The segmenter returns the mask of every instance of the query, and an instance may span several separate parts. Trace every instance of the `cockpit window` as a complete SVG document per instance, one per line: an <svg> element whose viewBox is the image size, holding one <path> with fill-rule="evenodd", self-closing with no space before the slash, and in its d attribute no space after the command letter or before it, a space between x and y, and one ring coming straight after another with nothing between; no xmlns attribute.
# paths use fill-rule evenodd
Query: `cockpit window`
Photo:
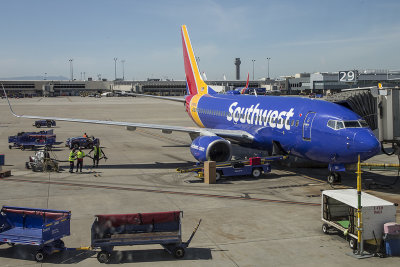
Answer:
<svg viewBox="0 0 400 267"><path fill-rule="evenodd" d="M346 128L354 128L369 127L369 125L363 120L346 121L334 120L329 120L327 124L327 126L335 130L338 130Z"/></svg>
<svg viewBox="0 0 400 267"><path fill-rule="evenodd" d="M335 130L336 129L337 130L345 128L345 126L343 122L344 121L337 121L336 126Z"/></svg>
<svg viewBox="0 0 400 267"><path fill-rule="evenodd" d="M344 121L344 124L346 128L360 128L361 126L359 122L360 121Z"/></svg>
<svg viewBox="0 0 400 267"><path fill-rule="evenodd" d="M360 121L361 127L369 127L368 123L364 120L360 120L359 123Z"/></svg>

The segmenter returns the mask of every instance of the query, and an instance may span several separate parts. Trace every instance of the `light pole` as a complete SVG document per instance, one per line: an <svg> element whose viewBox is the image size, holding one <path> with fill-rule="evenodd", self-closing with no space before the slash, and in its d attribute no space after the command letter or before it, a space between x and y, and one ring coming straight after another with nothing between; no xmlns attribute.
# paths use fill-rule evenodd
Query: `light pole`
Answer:
<svg viewBox="0 0 400 267"><path fill-rule="evenodd" d="M45 72L44 80L47 80L47 72Z"/></svg>
<svg viewBox="0 0 400 267"><path fill-rule="evenodd" d="M116 57L114 58L115 64L115 81L117 79L116 76L117 75L116 72L116 66L117 58Z"/></svg>
<svg viewBox="0 0 400 267"><path fill-rule="evenodd" d="M122 65L122 69L123 73L122 80L124 80L124 66L125 60L121 60Z"/></svg>
<svg viewBox="0 0 400 267"><path fill-rule="evenodd" d="M253 64L253 82L254 80L254 64L256 60L254 59L252 60Z"/></svg>
<svg viewBox="0 0 400 267"><path fill-rule="evenodd" d="M71 81L73 81L73 59L69 59L70 65L70 69Z"/></svg>
<svg viewBox="0 0 400 267"><path fill-rule="evenodd" d="M271 58L269 57L267 57L268 67L267 66L268 72L268 76L267 74L268 81L270 79L269 70L269 63Z"/></svg>

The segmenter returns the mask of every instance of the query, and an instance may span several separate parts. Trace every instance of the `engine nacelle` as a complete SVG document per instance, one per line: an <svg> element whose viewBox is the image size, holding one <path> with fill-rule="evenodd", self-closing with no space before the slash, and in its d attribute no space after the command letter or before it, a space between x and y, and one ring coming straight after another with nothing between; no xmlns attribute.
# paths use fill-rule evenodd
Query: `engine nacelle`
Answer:
<svg viewBox="0 0 400 267"><path fill-rule="evenodd" d="M231 143L228 141L218 136L200 136L193 140L191 145L190 150L192 154L198 161L203 162L208 160L211 161L222 162L231 160L232 150Z"/></svg>

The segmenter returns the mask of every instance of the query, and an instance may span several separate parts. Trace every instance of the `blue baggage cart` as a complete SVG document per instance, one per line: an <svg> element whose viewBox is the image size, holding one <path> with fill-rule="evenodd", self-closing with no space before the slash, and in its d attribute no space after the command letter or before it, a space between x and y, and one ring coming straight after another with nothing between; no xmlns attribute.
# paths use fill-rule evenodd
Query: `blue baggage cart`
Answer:
<svg viewBox="0 0 400 267"><path fill-rule="evenodd" d="M108 263L114 246L125 246L140 245L159 244L169 253L173 255L177 258L182 258L185 254L185 250L189 245L197 230L200 224L201 219L188 240L184 243L182 240L181 219L182 211L169 211L167 212L139 213L131 214L117 214L97 215L91 230L91 247L101 249L97 256L99 263Z"/></svg>
<svg viewBox="0 0 400 267"><path fill-rule="evenodd" d="M13 147L22 149L23 150L27 148L31 148L33 149L37 147L40 147L45 146L50 147L54 145L56 141L56 136L53 131L54 130L48 130L50 131L28 132L21 132L14 136L9 136L8 139L8 143L10 143L13 145L9 145L9 149L12 149Z"/></svg>
<svg viewBox="0 0 400 267"><path fill-rule="evenodd" d="M20 207L4 206L2 207L0 217L0 244L7 243L11 245L15 245L19 244L36 246L35 259L39 262L43 261L46 256L65 249L64 242L60 239L70 235L70 228L71 212L63 210L40 209Z"/></svg>

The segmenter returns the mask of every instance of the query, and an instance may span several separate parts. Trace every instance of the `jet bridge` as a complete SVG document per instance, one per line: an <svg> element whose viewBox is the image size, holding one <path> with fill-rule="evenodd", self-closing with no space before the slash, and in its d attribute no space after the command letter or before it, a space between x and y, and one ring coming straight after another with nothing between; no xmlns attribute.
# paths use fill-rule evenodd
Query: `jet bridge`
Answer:
<svg viewBox="0 0 400 267"><path fill-rule="evenodd" d="M349 108L364 118L379 140L383 143L390 143L400 145L400 88L385 88L371 87L369 88L359 88L349 89L345 91L328 97L327 101L333 102Z"/></svg>

